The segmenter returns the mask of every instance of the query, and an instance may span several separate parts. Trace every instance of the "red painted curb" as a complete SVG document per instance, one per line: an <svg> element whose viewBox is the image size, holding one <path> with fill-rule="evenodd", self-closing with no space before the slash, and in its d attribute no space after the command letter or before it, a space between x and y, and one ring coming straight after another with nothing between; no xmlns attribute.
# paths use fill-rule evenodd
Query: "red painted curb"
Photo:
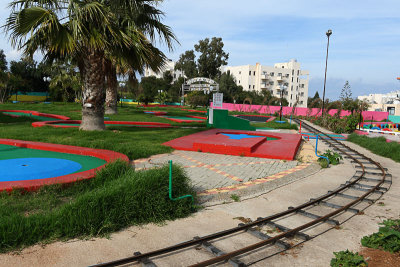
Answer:
<svg viewBox="0 0 400 267"><path fill-rule="evenodd" d="M112 124L136 125L138 125L141 127L148 128L172 128L171 124L166 123L150 122L143 122L121 121L104 121L104 123L109 125ZM77 128L80 126L70 125L72 126L64 125L56 125L59 124L80 124L82 120L66 120L62 121L43 121L31 123L33 127L37 127L50 126L58 128Z"/></svg>
<svg viewBox="0 0 400 267"><path fill-rule="evenodd" d="M9 145L25 148L65 153L97 157L104 160L108 163L120 159L126 162L129 162L129 158L124 154L108 150L96 149L74 146L54 144L38 142L27 141L8 139L0 139L0 144ZM0 182L0 192L5 190L9 192L16 188L22 188L28 191L34 191L45 185L58 184L66 184L85 179L89 179L94 177L97 171L105 167L105 164L96 168L82 172L61 176L49 178L33 180L12 181Z"/></svg>
<svg viewBox="0 0 400 267"><path fill-rule="evenodd" d="M25 113L29 113L36 116L40 116L52 118L63 120L69 120L70 118L66 116L53 114L42 113L40 112L28 110L0 110L0 112L16 112ZM19 117L21 116L15 115L9 115L10 116ZM9 114L5 114L7 115Z"/></svg>
<svg viewBox="0 0 400 267"><path fill-rule="evenodd" d="M216 129L213 129L201 132L178 138L162 144L179 150L194 151L208 152L217 154L221 154L252 157L269 158L287 160L293 160L295 157L301 141L301 135L295 134L288 134L284 133L247 131L238 130ZM261 137L238 140L234 140L220 135L220 133L257 135ZM266 141L266 137L271 137L279 139Z"/></svg>

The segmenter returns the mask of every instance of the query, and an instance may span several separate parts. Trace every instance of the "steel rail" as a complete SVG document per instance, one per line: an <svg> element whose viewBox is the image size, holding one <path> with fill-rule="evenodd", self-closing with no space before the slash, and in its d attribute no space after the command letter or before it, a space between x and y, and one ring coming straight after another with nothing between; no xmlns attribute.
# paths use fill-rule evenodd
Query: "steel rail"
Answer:
<svg viewBox="0 0 400 267"><path fill-rule="evenodd" d="M328 193L317 198L290 209L243 225L208 235L195 239L183 242L178 244L153 251L120 259L105 263L101 263L93 266L116 266L139 261L190 247L212 240L239 232L255 226L262 225L269 221L291 214L295 214L297 211L313 205L317 204L323 200L335 195L357 183L364 176L365 172L364 166L360 161L331 143L329 144L333 146L344 154L351 158L362 167L362 171L359 177L345 185L341 186L335 190ZM194 266L204 266L226 260L230 258L247 252L276 241L284 237L290 236L302 230L318 223L324 221L337 214L347 209L357 203L361 201L378 188L383 182L385 178L385 171L379 164L364 156L366 158L377 165L382 170L383 178L380 183L360 197L360 198L353 201L338 210L306 224L274 237L244 248L204 262L193 265ZM332 138L328 136L331 139L350 150L353 151L362 156L363 155L352 149ZM306 127L313 128L315 131L322 132L306 124ZM322 140L329 143L326 139Z"/></svg>
<svg viewBox="0 0 400 267"><path fill-rule="evenodd" d="M373 192L378 189L385 179L386 175L385 171L380 164L376 164L382 172L382 180L376 185L364 194L357 199L338 209L326 215L307 223L283 233L262 241L235 251L195 264L189 266L196 267L207 266L218 263L251 251L275 242L285 237L292 236L298 232L324 221L344 211L363 200ZM362 166L363 170L363 176L365 172L363 164L358 160L353 157L352 158L356 161ZM311 126L306 124L309 128L321 132L319 130ZM346 146L346 145L341 144L351 150L356 151ZM335 141L340 144L341 143L336 140ZM341 151L343 150L336 148ZM349 154L345 153L346 154L349 156Z"/></svg>

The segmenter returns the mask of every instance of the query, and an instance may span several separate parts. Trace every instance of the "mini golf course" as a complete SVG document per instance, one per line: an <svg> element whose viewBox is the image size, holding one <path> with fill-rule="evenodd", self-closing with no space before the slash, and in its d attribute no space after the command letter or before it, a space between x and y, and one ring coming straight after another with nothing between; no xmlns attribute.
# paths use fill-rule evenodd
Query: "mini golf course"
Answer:
<svg viewBox="0 0 400 267"><path fill-rule="evenodd" d="M156 116L160 116L165 115L168 113L164 111L144 111L144 113L149 114L155 115Z"/></svg>
<svg viewBox="0 0 400 267"><path fill-rule="evenodd" d="M206 117L194 116L186 115L188 116L161 116L161 117L175 122L182 123L200 122L204 122L207 118Z"/></svg>
<svg viewBox="0 0 400 267"><path fill-rule="evenodd" d="M96 172L100 169L104 167L107 162L114 161L118 159L125 161L130 161L124 154L111 151L71 146L34 142L6 139L0 139L0 191L11 191L15 188L22 188L26 190L35 190L44 185L55 184L62 184L74 182L78 180L93 178Z"/></svg>
<svg viewBox="0 0 400 267"><path fill-rule="evenodd" d="M31 118L35 120L42 121L51 121L64 120L68 120L71 118L64 116L60 115L43 113L35 111L27 110L0 110L1 113L14 117L22 117L22 116Z"/></svg>
<svg viewBox="0 0 400 267"><path fill-rule="evenodd" d="M163 143L163 145L169 146L175 149L191 151L205 152L240 156L255 157L289 160L293 160L295 157L301 141L301 135L270 132L263 132L245 131L222 129L212 129L210 130L201 132L182 137Z"/></svg>
<svg viewBox="0 0 400 267"><path fill-rule="evenodd" d="M171 124L166 123L150 122L143 122L123 121L104 121L106 127L116 126L133 127L154 128L172 128ZM79 120L64 120L60 121L44 121L31 123L33 127L37 127L50 126L58 128L78 128L80 125L81 121Z"/></svg>

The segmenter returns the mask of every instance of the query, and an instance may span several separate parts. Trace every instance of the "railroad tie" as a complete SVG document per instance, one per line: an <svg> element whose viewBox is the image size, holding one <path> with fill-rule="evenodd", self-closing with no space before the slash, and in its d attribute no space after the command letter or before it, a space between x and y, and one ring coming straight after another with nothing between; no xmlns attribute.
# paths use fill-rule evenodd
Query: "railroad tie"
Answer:
<svg viewBox="0 0 400 267"><path fill-rule="evenodd" d="M201 246L214 255L218 257L219 256L221 256L227 254L227 253L219 249L210 243L206 241L201 243ZM246 267L247 265L239 260L237 257L233 257L228 260L228 263L235 267ZM195 239L194 240L200 239L201 238L197 236L193 238Z"/></svg>
<svg viewBox="0 0 400 267"><path fill-rule="evenodd" d="M306 217L313 219L319 219L323 216L321 216L302 210L298 210L295 212ZM324 222L325 222L332 225L336 226L340 224L339 221L327 218ZM290 207L287 209L294 209L294 207Z"/></svg>
<svg viewBox="0 0 400 267"><path fill-rule="evenodd" d="M377 179L373 178L362 177L361 180L361 181L374 182L378 183L382 181L381 179ZM385 183L391 184L393 182L390 180L386 180L386 179L382 182ZM354 176L351 178L359 178L359 176Z"/></svg>
<svg viewBox="0 0 400 267"><path fill-rule="evenodd" d="M368 191L373 188L376 186L374 186L363 184L357 183L350 186L353 188L359 188L366 189L366 191ZM387 192L388 190L387 188L383 187L379 187L375 190ZM341 186L345 186L349 184L349 182L344 183L346 184L341 184Z"/></svg>
<svg viewBox="0 0 400 267"><path fill-rule="evenodd" d="M359 197L346 194L341 193L337 193L334 195L341 197L349 199L354 199L352 200L359 199ZM365 198L362 200L360 201L367 202L370 204L374 203L375 201L375 200L367 198ZM334 191L328 191L328 193L332 193Z"/></svg>
<svg viewBox="0 0 400 267"><path fill-rule="evenodd" d="M266 234L265 234L253 227L251 228L246 229L246 232L262 240L267 240L271 238L272 237ZM287 249L291 248L291 245L283 241L279 240L278 240L273 244L275 245L286 250ZM239 226L243 226L246 224L241 223L237 225Z"/></svg>
<svg viewBox="0 0 400 267"><path fill-rule="evenodd" d="M330 202L324 201L319 201L318 203L325 206L332 208L337 209L343 208L345 206L338 205ZM345 210L356 214L360 212L358 211L360 210L352 208L348 208ZM310 199L310 201L314 201L316 199Z"/></svg>
<svg viewBox="0 0 400 267"><path fill-rule="evenodd" d="M365 171L364 174L370 175L374 175L381 176L384 174L381 172L375 172ZM358 173L362 174L362 171L360 170L356 170L356 173Z"/></svg>
<svg viewBox="0 0 400 267"><path fill-rule="evenodd" d="M269 221L264 224L272 228L275 228L283 232L287 232L293 230L289 228L279 224ZM306 234L301 232L298 232L293 235L298 238L306 241L312 238L310 236Z"/></svg>
<svg viewBox="0 0 400 267"><path fill-rule="evenodd" d="M376 170L380 171L381 169L377 167L365 167L364 165L364 169L367 170ZM362 166L356 165L355 168L363 169L362 168ZM386 168L382 168L385 172L389 170Z"/></svg>
<svg viewBox="0 0 400 267"><path fill-rule="evenodd" d="M157 267L157 265L149 259L147 258L143 258L145 259L141 259L140 262L142 266L143 267ZM135 252L134 255L137 256L141 255L141 252L137 251L139 252Z"/></svg>

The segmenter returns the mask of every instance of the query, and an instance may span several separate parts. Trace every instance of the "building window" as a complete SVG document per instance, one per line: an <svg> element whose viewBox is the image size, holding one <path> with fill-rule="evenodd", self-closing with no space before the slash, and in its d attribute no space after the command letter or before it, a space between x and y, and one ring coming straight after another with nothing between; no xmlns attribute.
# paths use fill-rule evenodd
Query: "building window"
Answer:
<svg viewBox="0 0 400 267"><path fill-rule="evenodd" d="M241 73L241 71L239 71L239 76Z"/></svg>
<svg viewBox="0 0 400 267"><path fill-rule="evenodd" d="M301 84L301 88L304 88L304 84Z"/></svg>
<svg viewBox="0 0 400 267"><path fill-rule="evenodd" d="M278 76L282 76L282 73L278 73Z"/></svg>
<svg viewBox="0 0 400 267"><path fill-rule="evenodd" d="M299 71L298 69L297 74L299 77Z"/></svg>
<svg viewBox="0 0 400 267"><path fill-rule="evenodd" d="M293 97L292 93L290 98L292 101L292 95Z"/></svg>
<svg viewBox="0 0 400 267"><path fill-rule="evenodd" d="M253 85L253 89L255 89L255 85Z"/></svg>
<svg viewBox="0 0 400 267"><path fill-rule="evenodd" d="M255 76L255 71L253 71L253 75Z"/></svg>
<svg viewBox="0 0 400 267"><path fill-rule="evenodd" d="M270 75L272 78L274 76L274 72L271 72Z"/></svg>
<svg viewBox="0 0 400 267"><path fill-rule="evenodd" d="M249 89L251 89L251 85L249 85Z"/></svg>
<svg viewBox="0 0 400 267"><path fill-rule="evenodd" d="M297 78L297 84L299 82L299 78Z"/></svg>
<svg viewBox="0 0 400 267"><path fill-rule="evenodd" d="M251 76L251 71L249 71L249 76Z"/></svg>
<svg viewBox="0 0 400 267"><path fill-rule="evenodd" d="M303 101L300 101L301 106L303 103Z"/></svg>
<svg viewBox="0 0 400 267"><path fill-rule="evenodd" d="M292 70L292 75L294 75L294 70Z"/></svg>
<svg viewBox="0 0 400 267"><path fill-rule="evenodd" d="M293 91L293 84L291 87L291 91Z"/></svg>
<svg viewBox="0 0 400 267"><path fill-rule="evenodd" d="M176 74L174 74L174 78L176 78Z"/></svg>
<svg viewBox="0 0 400 267"><path fill-rule="evenodd" d="M240 85L240 80L238 82Z"/></svg>
<svg viewBox="0 0 400 267"><path fill-rule="evenodd" d="M284 66L281 67L284 68Z"/></svg>

